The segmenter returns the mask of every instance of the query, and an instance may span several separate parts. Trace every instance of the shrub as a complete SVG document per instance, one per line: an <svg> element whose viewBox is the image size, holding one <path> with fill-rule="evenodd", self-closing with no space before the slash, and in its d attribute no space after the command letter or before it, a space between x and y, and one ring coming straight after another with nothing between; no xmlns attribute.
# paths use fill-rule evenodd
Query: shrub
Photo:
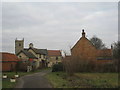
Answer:
<svg viewBox="0 0 120 90"><path fill-rule="evenodd" d="M53 65L52 70L52 72L63 71L63 64L62 63L58 63L58 64Z"/></svg>
<svg viewBox="0 0 120 90"><path fill-rule="evenodd" d="M113 63L107 63L104 65L104 69L103 72L116 72L115 67Z"/></svg>

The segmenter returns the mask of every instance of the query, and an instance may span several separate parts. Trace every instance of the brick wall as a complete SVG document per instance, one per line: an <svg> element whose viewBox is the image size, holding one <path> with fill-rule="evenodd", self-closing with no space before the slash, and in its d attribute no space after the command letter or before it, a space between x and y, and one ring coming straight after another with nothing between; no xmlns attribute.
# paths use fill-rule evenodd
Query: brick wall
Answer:
<svg viewBox="0 0 120 90"><path fill-rule="evenodd" d="M97 60L98 56L107 56L112 57L112 50L110 49L99 50L94 47L96 46L92 46L94 45L84 36L83 35L80 39L79 41L78 39L78 41L71 50L71 53L72 57L77 57L84 60L90 60L91 62L91 60L95 62L96 63L104 63L108 62L108 63L113 61L111 60Z"/></svg>
<svg viewBox="0 0 120 90"><path fill-rule="evenodd" d="M96 49L87 38L83 37L82 37L71 50L71 53L73 57L80 57L81 59L90 60L95 60L96 58L96 54L97 50Z"/></svg>
<svg viewBox="0 0 120 90"><path fill-rule="evenodd" d="M8 71L15 70L16 62L3 62L2 65L2 71Z"/></svg>

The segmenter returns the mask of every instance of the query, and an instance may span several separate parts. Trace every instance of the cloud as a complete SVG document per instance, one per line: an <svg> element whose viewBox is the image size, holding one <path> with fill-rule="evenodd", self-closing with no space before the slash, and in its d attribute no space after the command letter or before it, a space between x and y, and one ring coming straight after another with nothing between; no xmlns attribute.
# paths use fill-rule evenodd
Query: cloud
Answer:
<svg viewBox="0 0 120 90"><path fill-rule="evenodd" d="M97 37L101 38L109 47L112 42L117 40L117 29L118 31L117 24L118 19L117 14L118 16L117 9L117 3L81 3L64 3L66 2L58 3L43 3L45 2L37 3L24 2L20 3L3 3L2 12L2 24L3 30L2 32L3 36L2 38L3 42L3 51L14 52L14 41L16 37L22 39L24 36L25 40L25 47L28 47L29 42L33 42L35 46L39 48L58 49L64 49L69 50L69 46L73 46L81 36L81 30L84 28L86 32L88 38L92 37L94 35L99 36Z"/></svg>

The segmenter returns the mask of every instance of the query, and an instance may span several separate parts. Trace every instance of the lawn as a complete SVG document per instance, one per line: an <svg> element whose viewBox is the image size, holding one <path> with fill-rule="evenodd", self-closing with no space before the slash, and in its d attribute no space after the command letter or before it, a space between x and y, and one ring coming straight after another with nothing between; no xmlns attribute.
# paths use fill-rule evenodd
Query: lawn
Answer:
<svg viewBox="0 0 120 90"><path fill-rule="evenodd" d="M11 84L10 79L10 78L14 76L16 73L14 72L4 72L1 74L5 74L9 77L7 79L3 79L2 82L2 88L14 88L16 84L18 81L14 83L13 81ZM18 74L20 77L26 75L36 73L41 71L44 70L44 69L40 70L37 70L33 72L18 72Z"/></svg>
<svg viewBox="0 0 120 90"><path fill-rule="evenodd" d="M74 76L69 76L68 78L67 74L66 74L63 72L51 72L53 73L48 73L50 74L46 75L46 78L50 81L54 88L117 88L118 86L118 74L116 73L75 73Z"/></svg>

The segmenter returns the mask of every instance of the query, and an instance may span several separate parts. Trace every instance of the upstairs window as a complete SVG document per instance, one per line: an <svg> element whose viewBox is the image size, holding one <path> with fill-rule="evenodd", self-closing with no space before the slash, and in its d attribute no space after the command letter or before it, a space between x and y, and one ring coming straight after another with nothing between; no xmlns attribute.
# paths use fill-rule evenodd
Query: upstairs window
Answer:
<svg viewBox="0 0 120 90"><path fill-rule="evenodd" d="M45 54L44 57L45 59Z"/></svg>
<svg viewBox="0 0 120 90"><path fill-rule="evenodd" d="M58 60L58 57L56 57L56 60Z"/></svg>
<svg viewBox="0 0 120 90"><path fill-rule="evenodd" d="M41 55L39 55L39 58L41 58Z"/></svg>
<svg viewBox="0 0 120 90"><path fill-rule="evenodd" d="M20 46L21 46L20 42L19 45Z"/></svg>

